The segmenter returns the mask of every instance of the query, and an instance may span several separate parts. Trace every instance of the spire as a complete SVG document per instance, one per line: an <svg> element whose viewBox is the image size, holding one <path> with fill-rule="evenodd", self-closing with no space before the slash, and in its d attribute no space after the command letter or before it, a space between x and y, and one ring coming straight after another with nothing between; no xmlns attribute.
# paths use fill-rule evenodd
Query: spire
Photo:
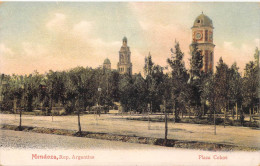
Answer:
<svg viewBox="0 0 260 166"><path fill-rule="evenodd" d="M149 57L151 57L151 54L149 50L148 58Z"/></svg>

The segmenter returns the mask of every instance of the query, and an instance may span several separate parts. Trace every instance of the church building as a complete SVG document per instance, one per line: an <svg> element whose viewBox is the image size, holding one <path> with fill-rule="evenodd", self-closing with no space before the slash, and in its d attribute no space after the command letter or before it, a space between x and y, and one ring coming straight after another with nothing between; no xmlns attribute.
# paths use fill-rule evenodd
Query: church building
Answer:
<svg viewBox="0 0 260 166"><path fill-rule="evenodd" d="M118 70L120 74L127 74L132 75L132 71L131 54L130 49L127 45L127 38L125 37L124 36L121 48L119 52L119 61L117 67L118 65Z"/></svg>
<svg viewBox="0 0 260 166"><path fill-rule="evenodd" d="M111 63L109 59L107 57L104 61L103 65L103 69L107 70L111 70Z"/></svg>
<svg viewBox="0 0 260 166"><path fill-rule="evenodd" d="M192 46L195 42L198 44L198 48L201 52L203 56L203 68L202 70L207 73L208 72L210 71L213 72L214 58L214 49L215 45L213 43L213 29L214 29L212 21L209 17L203 14L203 12L195 19L192 29L192 44L190 45L190 49L192 53Z"/></svg>

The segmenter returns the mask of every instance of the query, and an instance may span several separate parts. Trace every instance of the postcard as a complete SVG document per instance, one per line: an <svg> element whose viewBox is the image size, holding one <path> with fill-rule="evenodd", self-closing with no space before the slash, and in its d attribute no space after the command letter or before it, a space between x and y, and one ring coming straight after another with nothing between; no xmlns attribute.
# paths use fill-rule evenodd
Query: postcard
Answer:
<svg viewBox="0 0 260 166"><path fill-rule="evenodd" d="M63 1L19 1L2 1L0 7L0 165L162 165L193 165L247 165L258 166L260 162L260 122L259 115L260 99L259 63L260 33L260 2L203 2L147 1L143 2L129 1L114 2L104 1L81 2Z"/></svg>

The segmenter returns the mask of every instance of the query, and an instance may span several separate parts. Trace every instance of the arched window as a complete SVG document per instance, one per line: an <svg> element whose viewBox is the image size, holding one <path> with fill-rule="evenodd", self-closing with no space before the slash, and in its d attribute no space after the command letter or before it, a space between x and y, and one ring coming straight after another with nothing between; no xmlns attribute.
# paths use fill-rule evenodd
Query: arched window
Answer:
<svg viewBox="0 0 260 166"><path fill-rule="evenodd" d="M208 41L208 30L205 30L205 41Z"/></svg>
<svg viewBox="0 0 260 166"><path fill-rule="evenodd" d="M210 62L213 63L213 52L211 52L210 55Z"/></svg>
<svg viewBox="0 0 260 166"><path fill-rule="evenodd" d="M207 50L205 50L205 55L204 59L205 57L204 63L205 61L205 72L207 72L209 63L209 57L208 59L209 53L209 51Z"/></svg>

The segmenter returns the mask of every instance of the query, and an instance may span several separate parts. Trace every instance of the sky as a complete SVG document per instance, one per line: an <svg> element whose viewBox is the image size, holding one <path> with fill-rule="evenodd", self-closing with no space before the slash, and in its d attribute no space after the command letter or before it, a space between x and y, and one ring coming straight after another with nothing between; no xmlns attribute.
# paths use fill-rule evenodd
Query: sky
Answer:
<svg viewBox="0 0 260 166"><path fill-rule="evenodd" d="M79 66L95 68L103 64L104 58L110 58L112 69L117 69L117 64L119 60L119 50L122 44L123 37L126 36L128 40L128 45L131 51L131 58L133 65L133 73L143 72L144 60L147 55L151 53L154 63L163 66L167 65L166 61L171 55L170 49L174 48L175 40L179 42L181 49L184 53L184 59L186 67L189 68L189 63L190 55L189 46L191 42L191 28L197 16L203 13L212 19L214 28L214 39L215 48L214 65L216 66L220 56L230 67L235 61L242 72L246 63L254 58L255 48L260 46L260 3L256 2L210 2L117 2L4 2L0 4L0 73L11 74L29 74L36 70L42 74L50 70L59 71L68 69Z"/></svg>

